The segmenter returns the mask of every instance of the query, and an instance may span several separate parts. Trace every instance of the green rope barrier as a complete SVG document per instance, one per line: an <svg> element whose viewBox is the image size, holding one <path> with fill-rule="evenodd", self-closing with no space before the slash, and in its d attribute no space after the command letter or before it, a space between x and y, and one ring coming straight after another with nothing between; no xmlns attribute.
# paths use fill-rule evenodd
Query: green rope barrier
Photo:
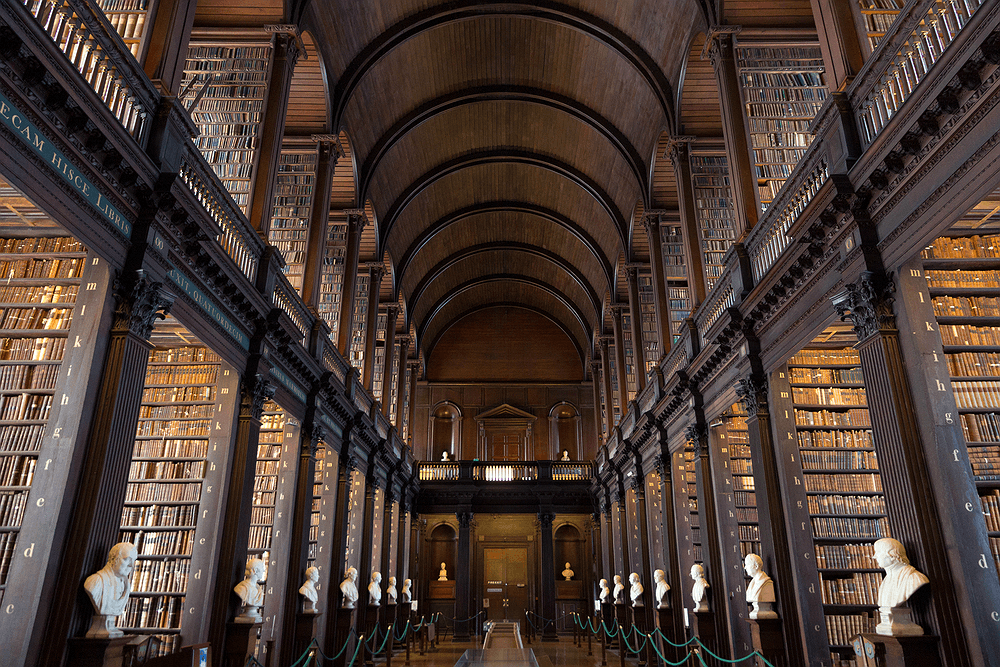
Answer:
<svg viewBox="0 0 1000 667"><path fill-rule="evenodd" d="M349 662L347 667L353 667L355 661L357 657L359 651L361 647L365 642L364 635L361 635L357 644L354 654Z"/></svg>
<svg viewBox="0 0 1000 667"><path fill-rule="evenodd" d="M626 649L635 654L639 653L645 645L645 644L648 639L648 635L644 635L633 625L632 631L633 629L634 633L638 635L643 636L643 643L634 649L631 646L626 635L621 636ZM631 631L630 634L634 634Z"/></svg>
<svg viewBox="0 0 1000 667"><path fill-rule="evenodd" d="M676 644L666 637L659 628L655 628L654 633L658 634L662 640L670 645L675 648L681 648L687 646L696 640L696 637L693 636L685 642L680 644Z"/></svg>
<svg viewBox="0 0 1000 667"><path fill-rule="evenodd" d="M695 637L699 645L702 649L716 660L729 664L736 664L759 657L768 667L775 667L762 655L757 650L742 658L731 660L723 658L715 654L703 644L699 638Z"/></svg>
<svg viewBox="0 0 1000 667"><path fill-rule="evenodd" d="M394 626L390 625L381 646L378 650L373 651L372 654L375 655L382 653L385 648L389 638L392 634Z"/></svg>
<svg viewBox="0 0 1000 667"><path fill-rule="evenodd" d="M375 626L371 629L371 635L366 642L366 647L370 641L372 647L377 641L377 637L379 633L379 626L381 622L377 621Z"/></svg>
<svg viewBox="0 0 1000 667"><path fill-rule="evenodd" d="M616 637L620 628L618 628L616 619L614 622L615 626L615 631L613 635L609 630L607 626L603 620L601 622L601 626L603 629L606 636L610 639L612 639Z"/></svg>
<svg viewBox="0 0 1000 667"><path fill-rule="evenodd" d="M673 667L678 667L687 663L690 657L692 652L690 651L678 662L674 662L667 660L663 654L660 651L655 642L652 642L653 649L664 663Z"/></svg>
<svg viewBox="0 0 1000 667"><path fill-rule="evenodd" d="M251 653L248 657L244 667L251 667L255 665L257 667L264 667Z"/></svg>
<svg viewBox="0 0 1000 667"><path fill-rule="evenodd" d="M411 625L410 621L407 621L406 625L401 636L396 636L395 641L399 642L403 641L406 637L410 629Z"/></svg>

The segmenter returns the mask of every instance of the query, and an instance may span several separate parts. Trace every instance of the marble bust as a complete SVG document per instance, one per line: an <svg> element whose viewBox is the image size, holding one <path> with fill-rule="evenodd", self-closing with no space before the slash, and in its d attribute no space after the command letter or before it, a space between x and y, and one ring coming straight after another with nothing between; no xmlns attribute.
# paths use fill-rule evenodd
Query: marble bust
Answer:
<svg viewBox="0 0 1000 667"><path fill-rule="evenodd" d="M600 592L599 599L601 603L607 603L611 591L610 590L607 579L602 578L599 583Z"/></svg>
<svg viewBox="0 0 1000 667"><path fill-rule="evenodd" d="M571 581L574 575L574 571L571 568L569 562L565 562L565 568L561 573L565 581Z"/></svg>
<svg viewBox="0 0 1000 667"><path fill-rule="evenodd" d="M657 608L665 608L669 607L667 595L670 589L669 585L665 582L665 572L661 569L656 569L653 574L655 585L655 589L654 594Z"/></svg>
<svg viewBox="0 0 1000 667"><path fill-rule="evenodd" d="M397 600L396 577L390 576L388 579L388 584L385 592L386 594L387 604L396 605Z"/></svg>
<svg viewBox="0 0 1000 667"><path fill-rule="evenodd" d="M122 542L113 546L109 552L108 559L104 567L86 578L84 588L94 608L93 622L85 635L89 638L114 638L123 636L123 632L115 626L115 618L124 612L131 590L130 576L137 556L136 546L127 542Z"/></svg>
<svg viewBox="0 0 1000 667"><path fill-rule="evenodd" d="M382 593L380 585L382 577L378 571L374 571L371 576L370 582L368 586L369 598L369 603L373 606L380 606L380 604Z"/></svg>
<svg viewBox="0 0 1000 667"><path fill-rule="evenodd" d="M694 582L691 595L695 605L693 612L703 612L709 610L707 598L707 588L709 588L709 584L705 578L703 566L696 563L691 568L690 575Z"/></svg>
<svg viewBox="0 0 1000 667"><path fill-rule="evenodd" d="M447 575L446 564L442 561L439 572L438 581L448 581Z"/></svg>
<svg viewBox="0 0 1000 667"><path fill-rule="evenodd" d="M624 586L621 575L614 575L613 603L618 604L622 604L624 601L622 597L622 594L624 590Z"/></svg>
<svg viewBox="0 0 1000 667"><path fill-rule="evenodd" d="M405 603L410 603L412 594L411 591L411 586L412 584L411 579L407 578L403 582L402 588L400 592L401 601Z"/></svg>
<svg viewBox="0 0 1000 667"><path fill-rule="evenodd" d="M350 567L346 572L345 578L340 585L340 589L343 597L342 608L354 609L359 596L359 593L355 582L356 582L358 575L356 568Z"/></svg>
<svg viewBox="0 0 1000 667"><path fill-rule="evenodd" d="M644 589L637 573L634 572L629 575L629 581L631 585L630 590L630 599L633 607L639 607L644 606L641 597L644 591Z"/></svg>
<svg viewBox="0 0 1000 667"><path fill-rule="evenodd" d="M560 461L566 462L571 461L568 451L569 450L563 450L562 453Z"/></svg>
<svg viewBox="0 0 1000 667"><path fill-rule="evenodd" d="M774 609L775 597L773 581L763 570L763 561L757 554L749 553L744 560L744 568L746 573L751 579L747 586L745 600L752 605L749 615L749 619L762 619L777 618L777 614Z"/></svg>
<svg viewBox="0 0 1000 667"><path fill-rule="evenodd" d="M258 583L265 578L266 565L262 559L251 559L247 565L246 578L235 586L234 590L241 600L240 612L234 620L237 623L257 623L263 620L260 611L264 601L264 588Z"/></svg>
<svg viewBox="0 0 1000 667"><path fill-rule="evenodd" d="M447 450L446 450L442 452L441 462L449 462L450 460L449 454Z"/></svg>
<svg viewBox="0 0 1000 667"><path fill-rule="evenodd" d="M318 568L313 566L306 569L305 573L306 579L298 591L303 597L303 612L308 613L313 613L317 612L316 604L318 600L318 592L315 586L320 577Z"/></svg>
<svg viewBox="0 0 1000 667"><path fill-rule="evenodd" d="M905 604L918 589L929 583L929 579L910 564L903 545L893 538L881 538L874 543L874 557L879 567L887 572L879 588L878 599L880 621L875 629L876 634L895 636L916 636L924 634L923 629L912 621L911 611Z"/></svg>

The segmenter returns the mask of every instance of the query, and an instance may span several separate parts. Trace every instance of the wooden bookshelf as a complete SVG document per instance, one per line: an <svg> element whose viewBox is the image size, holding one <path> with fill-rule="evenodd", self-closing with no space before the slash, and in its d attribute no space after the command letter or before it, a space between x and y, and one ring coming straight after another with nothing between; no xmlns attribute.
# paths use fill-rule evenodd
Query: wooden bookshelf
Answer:
<svg viewBox="0 0 1000 667"><path fill-rule="evenodd" d="M636 393L637 383L634 347L635 343L632 338L631 314L627 308L622 310L621 323L624 353L627 395L629 401L634 400Z"/></svg>
<svg viewBox="0 0 1000 667"><path fill-rule="evenodd" d="M286 265L283 270L291 285L301 293L303 282L303 274L306 257L310 218L314 193L318 154L316 146L306 147L285 146L280 155L276 177L273 212L268 234L268 241L280 250Z"/></svg>
<svg viewBox="0 0 1000 667"><path fill-rule="evenodd" d="M273 533L279 475L284 441L285 413L274 401L267 401L264 405L258 442L254 489L248 545L248 559L259 558L269 564Z"/></svg>
<svg viewBox="0 0 1000 667"><path fill-rule="evenodd" d="M823 80L824 68L821 50L817 43L781 44L747 42L736 45L736 58L749 132L749 139L755 164L761 213L766 210L805 153L813 138L809 126L829 93Z"/></svg>
<svg viewBox="0 0 1000 667"><path fill-rule="evenodd" d="M365 329L369 298L369 277L367 269L356 267L351 267L357 272L354 310L352 314L349 363L356 368L363 369L365 361L364 357L365 353L366 334ZM381 340L384 340L386 321L386 314L380 311L377 322L377 329ZM381 365L376 361L375 382L380 382L381 376Z"/></svg>
<svg viewBox="0 0 1000 667"><path fill-rule="evenodd" d="M214 43L199 43L192 39L185 64L180 96L199 130L195 143L242 211L247 214L258 145L258 139L263 113L271 48L269 42L228 46Z"/></svg>
<svg viewBox="0 0 1000 667"><path fill-rule="evenodd" d="M66 349L67 335L72 323L88 251L76 240L69 237L52 238L0 239L0 359L0 602L4 595L22 527L22 522L49 419Z"/></svg>
<svg viewBox="0 0 1000 667"><path fill-rule="evenodd" d="M856 7L860 16L868 46L871 53L875 50L888 31L905 4L905 0L858 0Z"/></svg>
<svg viewBox="0 0 1000 667"><path fill-rule="evenodd" d="M140 57L142 41L146 32L149 4L149 0L95 0L95 5L102 10L111 25L122 39L129 50L136 59Z"/></svg>
<svg viewBox="0 0 1000 667"><path fill-rule="evenodd" d="M690 316L691 310L691 306L690 293L688 287L672 286L668 286L668 303L670 328L674 343L679 340L683 329L685 320Z"/></svg>
<svg viewBox="0 0 1000 667"><path fill-rule="evenodd" d="M372 384L372 396L379 401L383 401L383 369L385 361L385 341L388 316L385 311L379 310L376 321L376 340L374 352ZM352 359L355 353L353 341L357 339L360 343L358 357L359 362L363 363L363 332L355 328L355 334L352 340Z"/></svg>
<svg viewBox="0 0 1000 667"><path fill-rule="evenodd" d="M344 266L346 250L346 222L331 220L328 229L321 279L319 302L317 306L318 313L331 328L331 340L336 341L338 336L341 297L343 288ZM367 293L363 296L367 302Z"/></svg>
<svg viewBox="0 0 1000 667"><path fill-rule="evenodd" d="M683 233L679 224L664 223L660 225L661 244L664 263L664 275L669 280L683 280L687 278Z"/></svg>
<svg viewBox="0 0 1000 667"><path fill-rule="evenodd" d="M149 357L121 523L119 540L134 543L139 554L132 576L132 596L118 625L128 632L155 634L161 639L163 652L168 653L180 646L184 603L192 573L192 559L199 521L202 517L203 482L211 465L220 466L213 458L210 437L221 398L219 391L221 361L209 348L198 346L155 347Z"/></svg>
<svg viewBox="0 0 1000 667"><path fill-rule="evenodd" d="M655 294L652 279L652 272L648 269L639 269L637 278L640 303L639 307L641 320L642 343L644 351L645 368L641 371L646 374L655 367L661 355L657 329L655 306Z"/></svg>
<svg viewBox="0 0 1000 667"><path fill-rule="evenodd" d="M683 450L684 469L684 486L686 497L686 505L689 513L690 521L689 527L691 538L691 556L694 563L703 564L702 542L697 482L696 459L693 447L689 443Z"/></svg>
<svg viewBox="0 0 1000 667"><path fill-rule="evenodd" d="M724 152L704 152L693 149L690 159L691 175L706 284L706 289L710 291L725 269L723 258L736 239L736 225L727 159Z"/></svg>
<svg viewBox="0 0 1000 667"><path fill-rule="evenodd" d="M993 558L1000 571L1000 269L1000 234L971 234L963 237L946 236L937 238L921 254L934 313L944 348L954 398L957 405L972 472L975 480Z"/></svg>

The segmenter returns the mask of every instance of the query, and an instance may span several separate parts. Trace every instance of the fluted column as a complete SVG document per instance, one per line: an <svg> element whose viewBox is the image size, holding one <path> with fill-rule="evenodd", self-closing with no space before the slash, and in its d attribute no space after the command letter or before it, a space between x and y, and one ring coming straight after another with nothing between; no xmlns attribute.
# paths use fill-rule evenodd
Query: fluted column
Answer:
<svg viewBox="0 0 1000 667"><path fill-rule="evenodd" d="M629 385L626 373L624 342L622 319L626 306L614 303L611 307L615 350L615 367L618 383L619 404L622 416L626 413L629 400Z"/></svg>
<svg viewBox="0 0 1000 667"><path fill-rule="evenodd" d="M332 182L338 157L344 153L339 141L334 135L313 135L312 138L318 142L317 164L314 191L309 224L306 259L303 269L302 298L306 305L315 308L319 305L324 263L326 252Z"/></svg>
<svg viewBox="0 0 1000 667"><path fill-rule="evenodd" d="M336 610L342 607L342 597L339 584L347 574L343 569L347 550L350 519L350 495L352 474L357 468L357 460L349 453L352 449L351 436L352 423L344 433L341 451L338 457L338 473L336 499L333 517L333 552L330 557L331 566L325 599L325 608L328 612L325 617L326 629L324 651L327 655L335 655L349 638L342 628L338 628Z"/></svg>
<svg viewBox="0 0 1000 667"><path fill-rule="evenodd" d="M249 219L254 228L266 239L269 231L274 203L277 170L283 140L289 93L293 71L299 56L298 26L292 24L264 26L274 34L269 77L262 121L257 161L250 198Z"/></svg>
<svg viewBox="0 0 1000 667"><path fill-rule="evenodd" d="M657 428L657 436L661 453L656 456L655 465L660 483L660 515L657 520L662 536L662 553L654 554L662 559L662 567L669 587L668 597L671 610L669 626L659 628L668 639L676 644L682 643L685 633L682 609L685 603L688 578L686 572L682 572L680 566L677 527L671 469L671 456L667 448L667 433L661 428ZM677 661L681 656L676 648L665 644L665 655Z"/></svg>
<svg viewBox="0 0 1000 667"><path fill-rule="evenodd" d="M591 359L590 364L593 394L594 410L594 419L596 435L596 447L600 447L604 438L604 434L605 430L601 399L600 380L599 376L600 370L600 361Z"/></svg>
<svg viewBox="0 0 1000 667"><path fill-rule="evenodd" d="M545 619L556 619L555 594L555 562L554 557L553 522L555 518L555 513L549 510L544 510L537 513L540 539L541 616ZM542 631L542 639L548 641L558 641L555 620L546 624Z"/></svg>
<svg viewBox="0 0 1000 667"><path fill-rule="evenodd" d="M387 306L387 312L385 338L385 351L382 372L382 386L381 403L382 412L388 419L391 402L391 388L392 368L395 358L396 324L400 308L398 304L392 303Z"/></svg>
<svg viewBox="0 0 1000 667"><path fill-rule="evenodd" d="M734 209L737 225L736 234L738 240L756 224L759 212L756 172L751 157L751 152L734 50L734 36L741 29L737 26L713 26L708 34L702 56L710 58L715 71L722 115L723 128Z"/></svg>
<svg viewBox="0 0 1000 667"><path fill-rule="evenodd" d="M154 15L146 17L150 23L146 37L146 52L142 59L145 73L164 94L177 96L183 76L183 70L187 57L191 33L195 17L197 0L158 0L153 6Z"/></svg>
<svg viewBox="0 0 1000 667"><path fill-rule="evenodd" d="M371 262L366 265L369 271L368 296L365 324L365 346L364 351L362 384L367 391L371 393L374 374L374 363L377 332L378 313L381 283L386 271L384 264L380 262Z"/></svg>
<svg viewBox="0 0 1000 667"><path fill-rule="evenodd" d="M363 209L346 210L347 218L346 246L341 304L338 329L338 349L344 357L349 359L349 350L351 340L356 287L360 247L361 234L367 221Z"/></svg>
<svg viewBox="0 0 1000 667"><path fill-rule="evenodd" d="M853 17L850 4L835 0L811 0L814 19L826 69L825 76L831 91L839 91L844 89L861 69L864 64L867 45L862 45L861 37Z"/></svg>
<svg viewBox="0 0 1000 667"><path fill-rule="evenodd" d="M415 409L416 401L417 381L419 373L420 364L418 359L408 360L407 365L410 369L410 376L408 393L409 399L409 410L407 424L406 441L408 446L412 446L412 437L415 424ZM418 347L414 352L419 355Z"/></svg>
<svg viewBox="0 0 1000 667"><path fill-rule="evenodd" d="M647 234L650 251L650 263L654 295L655 317L658 339L660 346L657 361L669 352L672 346L672 338L670 326L667 286L662 246L661 227L661 222L664 211L660 210L650 210L645 213L642 221Z"/></svg>
<svg viewBox="0 0 1000 667"><path fill-rule="evenodd" d="M666 150L673 164L678 194L684 243L683 245L689 293L692 303L692 309L696 308L705 298L707 291L704 267L704 257L702 249L691 173L689 143L695 137L674 137Z"/></svg>
<svg viewBox="0 0 1000 667"><path fill-rule="evenodd" d="M460 621L467 619L473 615L472 604L472 573L471 534L474 516L471 511L463 509L456 513L459 525L458 554L458 562L456 568L456 618ZM470 622L455 622L454 639L459 640L467 640L470 635Z"/></svg>
<svg viewBox="0 0 1000 667"><path fill-rule="evenodd" d="M604 389L606 420L606 427L605 436L609 437L615 425L614 404L614 400L610 371L609 344L609 338L606 336L601 336L599 343L601 351L602 377L604 385Z"/></svg>
<svg viewBox="0 0 1000 667"><path fill-rule="evenodd" d="M640 265L634 264L629 264L625 267L627 281L631 330L633 345L633 357L635 366L636 384L636 394L641 393L646 384L646 365L642 323L641 303L638 285L638 269Z"/></svg>
<svg viewBox="0 0 1000 667"><path fill-rule="evenodd" d="M400 347L399 360L397 367L396 398L396 403L394 424L401 438L402 434L404 407L407 388L406 383L407 358L409 350L410 336L401 336L399 340Z"/></svg>

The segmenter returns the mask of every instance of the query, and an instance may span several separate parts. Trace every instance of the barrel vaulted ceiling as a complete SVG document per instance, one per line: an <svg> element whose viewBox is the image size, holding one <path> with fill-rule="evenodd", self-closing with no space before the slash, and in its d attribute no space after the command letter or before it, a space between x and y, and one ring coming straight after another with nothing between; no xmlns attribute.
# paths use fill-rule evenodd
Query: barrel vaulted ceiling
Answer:
<svg viewBox="0 0 1000 667"><path fill-rule="evenodd" d="M682 130L680 91L685 85L682 73L692 51L692 41L717 17L706 17L705 0L581 0L499 3L463 1L399 0L360 3L355 0L302 0L284 9L285 20L299 22L317 59L293 79L293 90L316 91L319 73L325 83L326 128L306 127L308 119L298 111L296 128L341 134L351 160L337 166L333 208L365 207L377 223L362 251L370 261L387 256L393 269L389 295L407 305L402 330L415 330L423 353L457 320L495 305L523 307L547 315L567 334L585 359L603 325L608 294L620 294L621 261L646 260L649 249L637 214L671 200L670 166L663 164L664 137ZM220 0L199 2L200 19L207 22Z"/></svg>

